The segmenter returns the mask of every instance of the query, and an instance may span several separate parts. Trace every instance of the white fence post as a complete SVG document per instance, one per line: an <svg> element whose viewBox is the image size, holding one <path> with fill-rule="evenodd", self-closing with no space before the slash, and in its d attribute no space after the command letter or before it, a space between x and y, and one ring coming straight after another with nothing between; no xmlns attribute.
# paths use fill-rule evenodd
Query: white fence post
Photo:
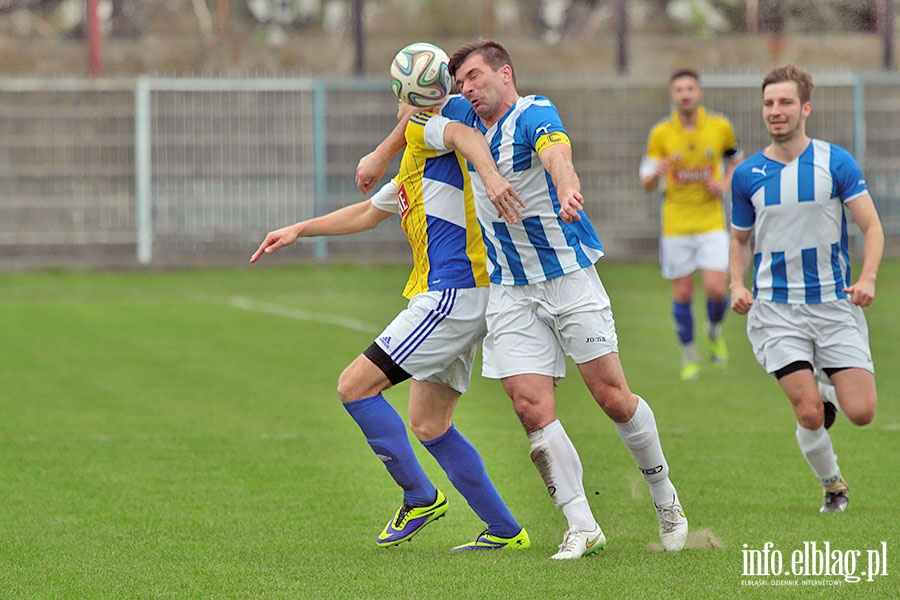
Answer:
<svg viewBox="0 0 900 600"><path fill-rule="evenodd" d="M151 120L151 91L148 79L142 75L137 81L135 89L135 180L136 216L137 259L140 264L146 265L150 263L152 258L153 233L152 228L151 175L152 164L150 124Z"/></svg>

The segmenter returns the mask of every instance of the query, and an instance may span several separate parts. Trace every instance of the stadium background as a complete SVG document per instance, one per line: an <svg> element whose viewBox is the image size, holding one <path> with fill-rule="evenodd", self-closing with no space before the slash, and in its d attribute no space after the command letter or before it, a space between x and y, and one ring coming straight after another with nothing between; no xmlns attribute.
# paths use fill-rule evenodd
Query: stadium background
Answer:
<svg viewBox="0 0 900 600"><path fill-rule="evenodd" d="M876 421L862 430L839 421L831 431L854 495L851 510L834 520L816 513L821 494L796 447L793 418L777 385L753 360L741 317L729 316L724 329L732 355L728 370L705 370L697 386L678 383L678 348L671 331L670 292L655 263L656 200L638 189L636 170L648 126L666 112L665 81L671 69L688 63L705 73L709 106L733 117L749 152L764 144L757 81L770 64L792 60L812 68L819 84L811 130L845 144L863 161L878 202L897 197L897 83L883 68L879 35L855 9L878 3L852 0L783 0L789 11L781 38L747 31L732 14L728 31L651 12L667 0L632 1L629 73L619 76L608 2L578 2L556 40L527 16L496 18L492 34L512 48L524 91L542 91L558 102L576 143L576 160L609 255L598 266L612 298L628 382L652 404L692 529L687 552L661 553L645 485L609 420L596 409L576 376L560 382L558 411L585 465L585 487L611 543L596 560L548 561L565 526L529 460L528 443L499 383L476 376L453 420L484 456L492 477L533 540L530 552L452 556L446 551L483 527L422 446L413 445L427 473L451 500L451 514L413 542L385 552L370 542L397 504L398 492L335 397L336 375L406 303L398 292L408 273L408 252L398 228L386 223L374 236L299 245L248 268L247 259L265 230L359 197L351 183L355 163L394 122L385 68L396 49L412 39L431 39L448 48L485 34L483 7L532 6L533 2L367 0L365 79L353 76L353 44L346 21L301 17L290 23L258 22L242 0L123 0L125 22L111 18L103 44L103 74L92 78L79 19L59 22L54 11L68 0L0 0L0 460L0 597L21 599L248 598L698 598L899 598L895 553L900 541L900 408L897 404L900 260L884 261L877 300L867 311L881 397ZM747 566L745 549L759 552L768 542L785 556L811 542L849 553L886 547L886 572L854 584L838 576L768 576ZM385 392L405 418L408 383ZM219 38L216 8L231 8L228 30ZM723 10L765 1L707 0ZM349 3L302 1L284 5L330 7ZM195 10L202 5L212 12L203 26ZM137 207L143 189L151 202Z"/></svg>
<svg viewBox="0 0 900 600"><path fill-rule="evenodd" d="M812 70L818 84L810 133L846 146L861 163L889 232L897 234L900 220L900 76L883 69L882 37L864 3L849 0L812 3L787 2L781 35L751 30L731 13L727 32L713 17L755 3L690 3L706 10L686 23L675 11L658 12L665 2L629 2L628 65L621 73L611 2L571 2L564 22L551 32L541 3L370 1L366 4L363 65L355 65L350 2L281 2L286 14L260 13L261 2L156 3L116 2L103 44L101 76L92 78L82 22L75 19L65 32L47 32L65 2L20 3L37 7L2 14L0 98L4 117L0 133L0 195L0 258L5 269L52 267L220 266L238 264L269 228L333 209L359 197L351 181L355 164L393 126L394 100L387 87L386 67L397 47L424 38L449 48L490 33L511 48L523 93L546 94L558 105L574 142L576 167L582 178L589 214L597 225L611 260L652 260L656 253L658 199L642 191L636 173L649 127L668 111L665 82L670 70L689 64L703 73L707 106L732 118L747 153L766 144L759 113L758 79L773 64L794 61ZM275 260L404 259L407 251L399 228L384 225L379 231L352 238L304 243ZM887 253L896 255L900 246L892 234ZM207 23L196 8L208 5Z"/></svg>

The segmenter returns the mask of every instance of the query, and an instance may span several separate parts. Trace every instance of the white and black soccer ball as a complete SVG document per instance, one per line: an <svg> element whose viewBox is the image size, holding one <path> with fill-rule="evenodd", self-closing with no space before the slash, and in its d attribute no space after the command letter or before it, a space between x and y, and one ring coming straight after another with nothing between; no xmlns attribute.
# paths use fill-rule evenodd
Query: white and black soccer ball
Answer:
<svg viewBox="0 0 900 600"><path fill-rule="evenodd" d="M417 107L428 107L438 105L451 93L452 81L448 67L449 59L446 53L440 48L430 43L416 42L405 47L397 53L391 64L390 71L392 89L401 101Z"/></svg>

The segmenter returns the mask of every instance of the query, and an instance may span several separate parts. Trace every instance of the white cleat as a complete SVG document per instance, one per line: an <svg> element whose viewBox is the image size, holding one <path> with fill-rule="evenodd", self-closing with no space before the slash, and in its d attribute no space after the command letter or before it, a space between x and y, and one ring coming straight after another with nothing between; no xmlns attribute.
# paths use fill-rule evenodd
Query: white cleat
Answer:
<svg viewBox="0 0 900 600"><path fill-rule="evenodd" d="M573 559L598 552L606 546L607 540L598 524L594 531L583 531L571 529L567 530L564 536L563 542L559 546L559 551L550 557L553 559Z"/></svg>
<svg viewBox="0 0 900 600"><path fill-rule="evenodd" d="M676 502L671 503L657 508L659 523L659 531L660 537L663 547L666 551L679 551L684 548L688 533L688 521L680 504Z"/></svg>

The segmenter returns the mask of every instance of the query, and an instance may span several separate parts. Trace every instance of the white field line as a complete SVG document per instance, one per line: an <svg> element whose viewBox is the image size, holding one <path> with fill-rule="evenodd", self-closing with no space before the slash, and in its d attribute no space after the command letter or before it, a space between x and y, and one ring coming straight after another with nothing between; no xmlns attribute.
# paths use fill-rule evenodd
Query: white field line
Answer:
<svg viewBox="0 0 900 600"><path fill-rule="evenodd" d="M384 328L379 326L353 318L308 311L294 307L273 303L258 301L240 297L235 297L230 300L230 304L234 307L243 310L270 314L320 324L329 324L360 332L375 334L380 333Z"/></svg>

